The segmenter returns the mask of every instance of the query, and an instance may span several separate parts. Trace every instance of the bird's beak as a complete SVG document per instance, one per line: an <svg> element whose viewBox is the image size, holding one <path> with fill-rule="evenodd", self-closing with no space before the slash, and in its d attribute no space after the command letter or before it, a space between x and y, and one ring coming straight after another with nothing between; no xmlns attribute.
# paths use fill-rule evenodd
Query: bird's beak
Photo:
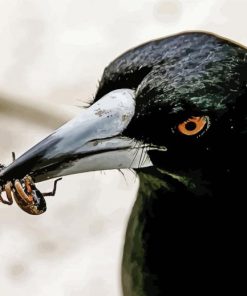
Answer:
<svg viewBox="0 0 247 296"><path fill-rule="evenodd" d="M122 133L126 128L134 115L135 107L134 92L129 89L119 89L109 93L88 108L84 110L76 117L65 124L39 143L34 146L6 168L0 172L0 179L5 181L23 177L27 174L33 176L36 182L60 176L98 170L145 167L152 165L150 159L144 154L145 149L144 145L132 139L122 136Z"/></svg>

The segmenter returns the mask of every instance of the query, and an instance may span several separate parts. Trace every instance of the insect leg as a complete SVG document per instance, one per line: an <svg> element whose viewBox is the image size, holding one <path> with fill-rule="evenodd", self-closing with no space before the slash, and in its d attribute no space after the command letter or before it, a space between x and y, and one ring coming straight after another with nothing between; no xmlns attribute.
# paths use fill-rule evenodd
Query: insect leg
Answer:
<svg viewBox="0 0 247 296"><path fill-rule="evenodd" d="M13 204L12 191L12 184L13 183L9 182L4 186L4 189L6 193L7 200L4 200L1 195L0 193L0 202L5 203L3 204L11 205Z"/></svg>
<svg viewBox="0 0 247 296"><path fill-rule="evenodd" d="M15 152L12 152L12 160L13 162L17 159L16 158Z"/></svg>
<svg viewBox="0 0 247 296"><path fill-rule="evenodd" d="M29 203L33 201L33 199L31 195L27 195L24 190L19 180L15 180L15 182L14 186L19 196L27 203Z"/></svg>
<svg viewBox="0 0 247 296"><path fill-rule="evenodd" d="M62 178L59 178L54 181L53 190L51 192L43 193L41 194L44 196L54 196L56 194L57 184L58 181L62 180Z"/></svg>

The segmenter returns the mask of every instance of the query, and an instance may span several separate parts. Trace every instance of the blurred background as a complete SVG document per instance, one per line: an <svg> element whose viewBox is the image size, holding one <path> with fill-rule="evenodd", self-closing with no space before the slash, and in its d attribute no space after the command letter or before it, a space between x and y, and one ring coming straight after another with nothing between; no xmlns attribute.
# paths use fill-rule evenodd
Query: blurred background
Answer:
<svg viewBox="0 0 247 296"><path fill-rule="evenodd" d="M247 4L246 0L105 0L14 0L8 1L0 0L0 162L8 165L11 161L11 152L15 151L17 156L47 135L80 111L79 107L92 100L104 67L117 56L128 49L148 40L187 30L205 30L214 32L246 45L247 41L247 20L246 16ZM18 295L57 296L65 295L74 296L117 296L121 296L120 267L125 228L138 186L138 178L128 170L123 177L119 171L110 171L83 174L64 178L59 184L56 196L47 198L48 210L43 216L32 217L21 211L15 204L9 207L0 203L0 294L6 296ZM52 186L52 181L38 184L39 190L48 191Z"/></svg>

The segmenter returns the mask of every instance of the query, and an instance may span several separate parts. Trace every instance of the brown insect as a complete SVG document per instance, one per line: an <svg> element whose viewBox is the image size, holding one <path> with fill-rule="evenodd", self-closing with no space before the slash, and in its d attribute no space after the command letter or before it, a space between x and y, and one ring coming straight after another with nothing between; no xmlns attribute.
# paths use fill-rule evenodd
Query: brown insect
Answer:
<svg viewBox="0 0 247 296"><path fill-rule="evenodd" d="M56 179L54 182L53 191L45 193L41 193L36 187L34 182L31 177L32 176L27 175L21 180L18 179L7 181L4 185L0 186L0 202L9 205L13 205L13 198L19 207L26 212L32 215L40 215L46 211L46 205L45 196L54 196L56 192L57 182L63 178ZM5 191L6 198L4 199L2 195ZM15 160L15 155L13 152L13 160Z"/></svg>

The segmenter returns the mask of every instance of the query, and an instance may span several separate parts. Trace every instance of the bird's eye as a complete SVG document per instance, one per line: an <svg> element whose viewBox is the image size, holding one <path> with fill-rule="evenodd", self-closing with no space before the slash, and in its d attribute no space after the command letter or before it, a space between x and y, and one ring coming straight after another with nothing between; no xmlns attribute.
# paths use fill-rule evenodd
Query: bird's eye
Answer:
<svg viewBox="0 0 247 296"><path fill-rule="evenodd" d="M201 116L197 117L192 117L185 121L181 123L177 126L177 130L182 134L188 136L194 136L200 134L208 128L209 122L209 118L206 116Z"/></svg>

